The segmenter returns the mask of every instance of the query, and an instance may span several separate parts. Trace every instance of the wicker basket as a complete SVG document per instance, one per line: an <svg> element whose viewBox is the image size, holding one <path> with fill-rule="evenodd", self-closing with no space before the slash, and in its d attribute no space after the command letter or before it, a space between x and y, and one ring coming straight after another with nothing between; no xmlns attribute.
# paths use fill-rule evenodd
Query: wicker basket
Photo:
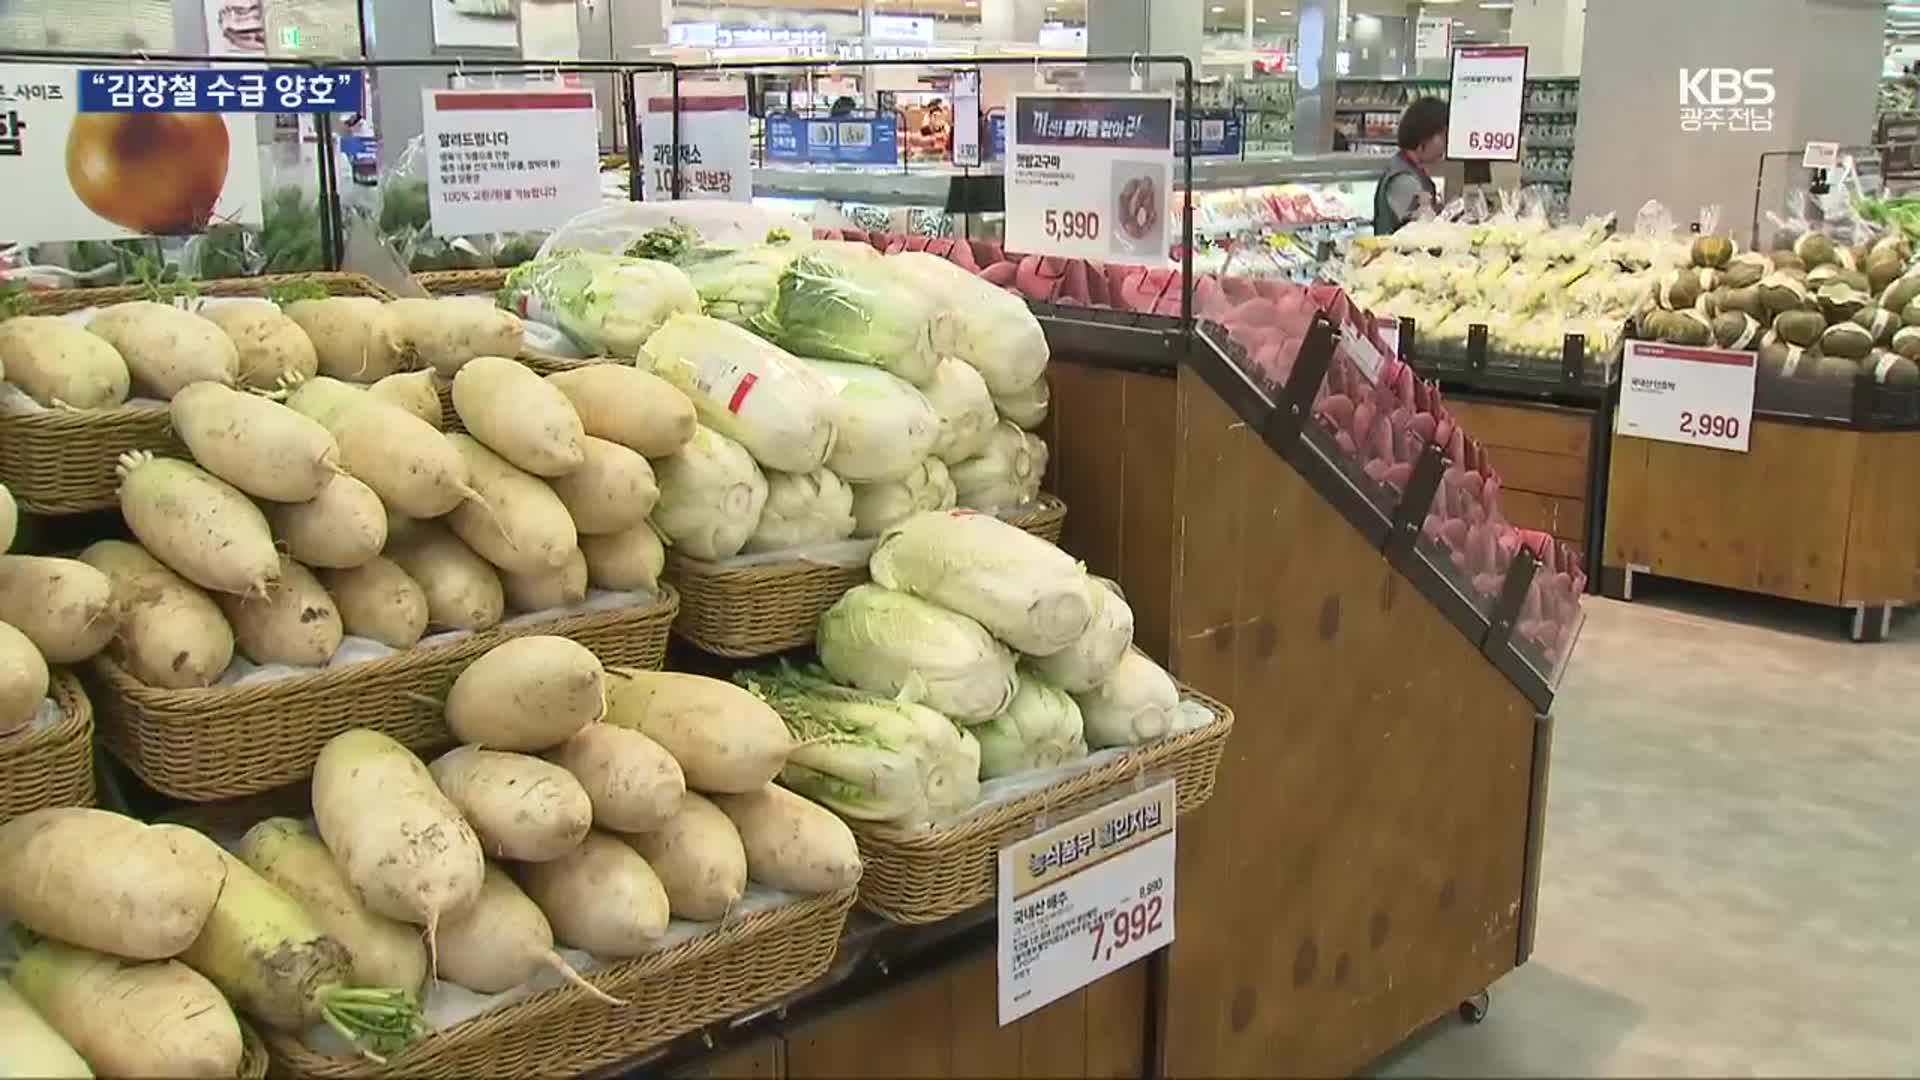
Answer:
<svg viewBox="0 0 1920 1080"><path fill-rule="evenodd" d="M848 590L869 580L866 565L844 566L797 560L733 568L680 555L669 547L664 577L682 592L682 609L673 632L706 652L733 659L766 656L812 643L818 618ZM1052 495L1043 495L1036 510L1007 519L1020 528L1057 544L1067 512L1066 504Z"/></svg>
<svg viewBox="0 0 1920 1080"><path fill-rule="evenodd" d="M268 1033L276 1074L333 1080L400 1075L425 1080L466 1080L473 1077L574 1076L626 1062L681 1035L773 1002L825 973L834 956L855 891L850 889L746 916L724 928L660 952L585 975L587 980L628 1005L606 1006L572 985L542 992L430 1035L381 1067L361 1060L315 1054L294 1036Z"/></svg>
<svg viewBox="0 0 1920 1080"><path fill-rule="evenodd" d="M509 271L505 268L482 268L478 269L427 271L413 273L413 280L433 297L450 297L470 295L492 295L501 288Z"/></svg>
<svg viewBox="0 0 1920 1080"><path fill-rule="evenodd" d="M460 671L481 654L511 637L541 633L572 638L612 666L658 668L664 658L667 631L679 604L673 589L663 587L657 601L647 607L588 612L544 621L505 625L434 647L410 649L382 658L248 686L175 690L145 686L105 655L93 659L90 673L101 715L101 739L105 746L148 785L165 794L188 801L213 801L258 793L307 778L324 743L345 729L376 729L419 751L451 742L439 711L417 696L442 697Z"/></svg>
<svg viewBox="0 0 1920 1080"><path fill-rule="evenodd" d="M1220 761L1233 725L1233 711L1216 700L1183 687L1183 696L1210 707L1221 719L1209 726L1151 743L1110 762L948 827L913 832L851 822L865 863L860 889L862 905L895 923L914 924L937 921L975 906L994 897L999 848L1031 834L1036 817L1049 809L1067 807L1116 788L1145 772L1170 772L1175 775L1179 811L1186 814L1204 804L1212 794Z"/></svg>
<svg viewBox="0 0 1920 1080"><path fill-rule="evenodd" d="M109 409L0 412L0 479L25 511L44 515L76 514L110 508L117 504L116 464L121 453L141 449L163 454L174 447L165 405L129 405ZM334 295L360 295L391 299L391 294L362 274L313 273L213 280L197 283L201 296L263 296L277 286L300 281L319 283ZM144 298L148 292L137 286L102 287L33 292L31 314L56 315Z"/></svg>
<svg viewBox="0 0 1920 1080"><path fill-rule="evenodd" d="M60 722L40 730L27 730L0 737L0 824L31 811L48 807L91 806L95 800L92 748L93 719L91 706L79 680L66 669L54 669L49 692L63 714Z"/></svg>

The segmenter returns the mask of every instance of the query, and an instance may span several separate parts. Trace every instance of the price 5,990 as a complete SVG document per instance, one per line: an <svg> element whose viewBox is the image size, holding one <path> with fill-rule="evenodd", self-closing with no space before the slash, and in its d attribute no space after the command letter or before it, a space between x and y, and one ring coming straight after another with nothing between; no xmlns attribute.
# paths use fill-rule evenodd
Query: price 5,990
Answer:
<svg viewBox="0 0 1920 1080"><path fill-rule="evenodd" d="M1508 131L1471 131L1468 135L1468 146L1474 150L1499 151L1510 151L1517 147L1518 132Z"/></svg>
<svg viewBox="0 0 1920 1080"><path fill-rule="evenodd" d="M1044 228L1049 239L1097 239L1101 231L1100 214L1096 211L1082 211L1049 209L1045 211Z"/></svg>

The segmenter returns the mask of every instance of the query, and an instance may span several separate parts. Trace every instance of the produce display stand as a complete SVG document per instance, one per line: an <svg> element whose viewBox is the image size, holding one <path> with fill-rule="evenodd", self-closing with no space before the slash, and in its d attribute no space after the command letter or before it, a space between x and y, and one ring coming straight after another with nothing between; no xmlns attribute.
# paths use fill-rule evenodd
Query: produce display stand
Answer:
<svg viewBox="0 0 1920 1080"><path fill-rule="evenodd" d="M1490 347L1486 325L1472 325L1464 349L1438 346L1421 341L1415 319L1399 319L1400 355L1424 377L1437 380L1448 395L1448 403L1490 450L1505 482L1502 505L1516 524L1550 534L1576 547L1584 556L1590 591L1598 591L1613 418L1618 399L1619 349L1606 356L1594 356L1581 335L1566 335L1559 362L1503 356Z"/></svg>
<svg viewBox="0 0 1920 1080"><path fill-rule="evenodd" d="M1782 378L1758 374L1748 453L1733 452L1625 436L1613 437L1601 591L1614 599L1632 599L1637 575L1654 575L1849 610L1853 641L1879 641L1887 635L1892 609L1920 601L1920 507L1910 480L1920 466L1920 388L1880 384L1863 375L1849 381Z"/></svg>
<svg viewBox="0 0 1920 1080"><path fill-rule="evenodd" d="M0 737L0 824L26 813L47 807L90 806L95 803L95 781L93 767L93 712L86 694L76 676L64 669L53 670L50 696L62 713L58 720L44 727L32 726Z"/></svg>

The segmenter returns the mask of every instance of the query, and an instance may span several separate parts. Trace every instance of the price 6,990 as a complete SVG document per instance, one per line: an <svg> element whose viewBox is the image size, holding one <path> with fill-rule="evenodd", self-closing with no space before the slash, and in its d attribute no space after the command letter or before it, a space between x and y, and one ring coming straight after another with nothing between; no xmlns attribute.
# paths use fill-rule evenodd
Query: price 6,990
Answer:
<svg viewBox="0 0 1920 1080"><path fill-rule="evenodd" d="M1110 957L1116 948L1124 950L1128 944L1159 930L1162 924L1163 898L1159 895L1153 895L1130 906L1122 906L1102 915L1093 925L1093 939L1092 960L1098 962Z"/></svg>
<svg viewBox="0 0 1920 1080"><path fill-rule="evenodd" d="M1497 151L1508 151L1516 149L1518 134L1512 131L1471 131L1468 136L1468 146L1474 150Z"/></svg>
<svg viewBox="0 0 1920 1080"><path fill-rule="evenodd" d="M1045 213L1044 228L1049 239L1098 239L1101 229L1100 214L1096 211L1080 211L1047 209Z"/></svg>

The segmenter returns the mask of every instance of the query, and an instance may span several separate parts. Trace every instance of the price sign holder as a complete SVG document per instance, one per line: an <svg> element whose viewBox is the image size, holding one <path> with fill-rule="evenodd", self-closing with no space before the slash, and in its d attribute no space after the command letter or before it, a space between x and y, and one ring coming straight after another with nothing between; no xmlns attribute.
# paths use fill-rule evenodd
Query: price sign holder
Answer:
<svg viewBox="0 0 1920 1080"><path fill-rule="evenodd" d="M1744 453L1748 451L1752 420L1757 353L1632 341L1625 348L1616 425L1619 434Z"/></svg>
<svg viewBox="0 0 1920 1080"><path fill-rule="evenodd" d="M1136 786L1127 793L1002 848L998 857L997 1015L1004 1026L1173 942L1174 932L1175 822L1178 807L1174 780L1167 778Z"/></svg>
<svg viewBox="0 0 1920 1080"><path fill-rule="evenodd" d="M1447 157L1463 161L1519 161L1520 155L1519 137L1522 124L1528 49L1524 46L1455 46L1452 52Z"/></svg>
<svg viewBox="0 0 1920 1080"><path fill-rule="evenodd" d="M1069 93L1019 93L1012 96L1007 166L1004 175L1007 246L1022 252L1154 266L1169 265L1169 215L1174 157L1174 107L1172 95L1164 93L1089 94Z"/></svg>

